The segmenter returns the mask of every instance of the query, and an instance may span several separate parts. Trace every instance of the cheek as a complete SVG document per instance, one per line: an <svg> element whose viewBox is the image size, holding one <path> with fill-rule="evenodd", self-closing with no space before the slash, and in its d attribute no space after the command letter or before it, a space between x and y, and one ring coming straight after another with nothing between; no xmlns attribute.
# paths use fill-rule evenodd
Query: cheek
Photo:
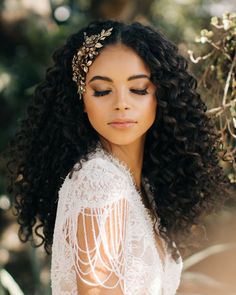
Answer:
<svg viewBox="0 0 236 295"><path fill-rule="evenodd" d="M145 110L145 116L148 120L149 121L154 121L154 120L156 116L157 103L156 98L151 98L150 101L149 100L145 106L143 106L143 110Z"/></svg>
<svg viewBox="0 0 236 295"><path fill-rule="evenodd" d="M98 106L93 102L89 99L85 99L87 98L85 96L84 103L84 109L88 116L88 117L92 119L93 118L95 119L98 115L100 111Z"/></svg>
<svg viewBox="0 0 236 295"><path fill-rule="evenodd" d="M86 102L85 105L85 110L87 114L88 119L93 128L97 131L98 131L102 128L104 121L104 109L101 105L88 102Z"/></svg>

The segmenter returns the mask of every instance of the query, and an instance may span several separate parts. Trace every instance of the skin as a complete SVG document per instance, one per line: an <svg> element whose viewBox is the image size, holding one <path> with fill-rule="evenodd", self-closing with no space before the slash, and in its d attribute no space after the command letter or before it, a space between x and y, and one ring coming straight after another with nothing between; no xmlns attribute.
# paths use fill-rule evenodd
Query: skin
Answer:
<svg viewBox="0 0 236 295"><path fill-rule="evenodd" d="M145 63L137 54L134 50L121 44L111 45L104 48L95 59L90 67L86 77L85 93L83 95L84 105L84 109L93 128L98 132L101 142L105 149L111 153L120 160L127 164L133 175L137 187L140 188L141 182L141 172L142 168L145 138L146 133L153 123L155 119L156 115L157 100L155 95L156 87L150 80L150 70ZM96 96L98 91L103 94L103 96ZM126 123L131 120L135 123Z"/></svg>

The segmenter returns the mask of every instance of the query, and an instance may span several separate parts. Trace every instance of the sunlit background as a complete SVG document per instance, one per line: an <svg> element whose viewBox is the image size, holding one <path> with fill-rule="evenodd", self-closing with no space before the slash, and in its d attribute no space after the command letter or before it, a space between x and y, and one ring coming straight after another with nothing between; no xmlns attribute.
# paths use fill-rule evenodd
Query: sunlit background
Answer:
<svg viewBox="0 0 236 295"><path fill-rule="evenodd" d="M6 148L9 138L13 135L37 84L43 79L46 68L51 65L51 56L54 50L63 43L68 35L79 30L83 26L93 19L98 19L114 18L129 22L136 21L157 26L174 42L179 46L180 51L189 61L189 67L199 81L199 91L212 113L216 114L216 124L220 130L223 122L227 122L227 127L223 134L226 146L229 151L228 155L232 160L232 164L221 163L234 187L236 182L236 167L235 162L236 138L235 56L235 52L236 40L235 15L226 14L235 12L235 1L174 0L144 0L50 0L0 0L0 125L1 129L0 144L0 153ZM178 294L187 295L236 295L236 205L234 201L226 203L226 208L217 215L211 216L206 219L206 226L208 234L208 240L199 250L185 258L185 266ZM34 249L28 244L21 244L16 233L18 228L11 210L12 197L6 193L5 166L4 158L0 162L0 295L51 295L50 288L49 272L50 257L46 256L42 248ZM228 112L226 116L222 117L223 112L221 106L222 96ZM220 35L227 39L228 45L220 45ZM218 57L217 62L211 64L212 60L208 59L208 55ZM229 51L230 58L224 59ZM207 76L210 70L212 75Z"/></svg>

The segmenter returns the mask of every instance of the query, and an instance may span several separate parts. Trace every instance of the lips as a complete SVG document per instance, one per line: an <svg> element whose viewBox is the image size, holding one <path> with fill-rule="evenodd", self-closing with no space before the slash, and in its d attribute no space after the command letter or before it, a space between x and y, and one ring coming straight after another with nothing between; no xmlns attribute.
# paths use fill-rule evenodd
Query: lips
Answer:
<svg viewBox="0 0 236 295"><path fill-rule="evenodd" d="M110 124L126 124L133 123L137 123L137 121L130 119L115 119L114 121L107 123Z"/></svg>
<svg viewBox="0 0 236 295"><path fill-rule="evenodd" d="M137 121L130 119L116 119L113 121L108 123L108 125L109 125L114 128L119 129L128 129L132 127L136 124L137 124Z"/></svg>

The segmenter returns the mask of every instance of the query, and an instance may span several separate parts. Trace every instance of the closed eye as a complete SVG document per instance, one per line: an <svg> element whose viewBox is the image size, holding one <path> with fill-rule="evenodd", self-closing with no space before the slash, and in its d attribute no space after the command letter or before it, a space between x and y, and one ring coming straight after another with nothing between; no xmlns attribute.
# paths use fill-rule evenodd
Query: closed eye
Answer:
<svg viewBox="0 0 236 295"><path fill-rule="evenodd" d="M148 94L147 89L147 88L143 89L130 89L130 91L136 94L140 95L144 95Z"/></svg>
<svg viewBox="0 0 236 295"><path fill-rule="evenodd" d="M100 91L94 90L94 94L93 95L97 97L102 96L104 96L110 93L112 91L110 90Z"/></svg>
<svg viewBox="0 0 236 295"><path fill-rule="evenodd" d="M147 89L148 88L143 89L131 89L129 90L135 94L140 95L144 95L148 94ZM112 90L108 90L100 91L94 90L94 91L93 95L97 97L102 96L108 95L111 91Z"/></svg>

